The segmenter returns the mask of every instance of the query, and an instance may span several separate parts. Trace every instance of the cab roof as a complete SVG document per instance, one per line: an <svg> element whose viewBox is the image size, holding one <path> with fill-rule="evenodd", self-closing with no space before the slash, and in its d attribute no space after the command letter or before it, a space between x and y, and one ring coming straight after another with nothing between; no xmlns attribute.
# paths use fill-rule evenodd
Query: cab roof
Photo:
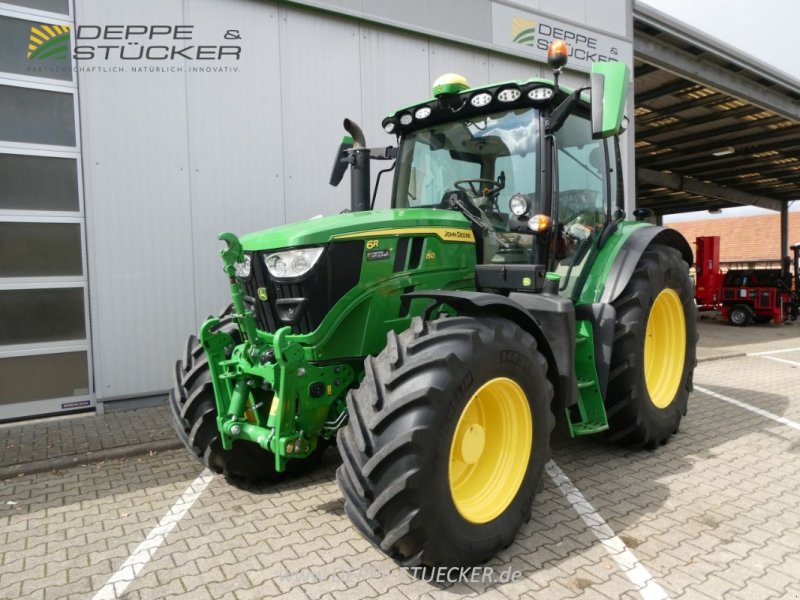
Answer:
<svg viewBox="0 0 800 600"><path fill-rule="evenodd" d="M399 109L382 120L383 129L388 133L402 135L425 126L450 121L456 118L466 118L506 110L525 108L544 108L562 99L573 92L573 88L559 85L558 93L553 94L554 84L552 80L537 77L526 80L512 80L475 87L467 87L456 93L440 93L426 101L409 105ZM589 94L584 92L581 96L582 101L588 108ZM448 87L439 83L440 79L434 89ZM466 83L463 77L453 74L453 78L457 78Z"/></svg>

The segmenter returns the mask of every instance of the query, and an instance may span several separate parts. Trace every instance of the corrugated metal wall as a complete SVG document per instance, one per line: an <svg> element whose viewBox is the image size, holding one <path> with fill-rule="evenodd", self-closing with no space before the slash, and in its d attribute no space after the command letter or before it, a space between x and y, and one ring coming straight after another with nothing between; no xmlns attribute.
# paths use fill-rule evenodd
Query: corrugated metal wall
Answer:
<svg viewBox="0 0 800 600"><path fill-rule="evenodd" d="M380 119L395 108L429 97L432 79L451 70L465 75L473 85L542 74L539 66L529 61L282 4L249 0L76 0L76 19L83 24L155 23L194 24L198 37L215 32L208 43L218 43L225 29L241 30L243 53L234 73L136 73L84 72L79 74L89 261L90 295L97 397L101 399L151 393L167 389L174 360L181 353L183 341L206 316L228 302L227 284L221 271L216 236L223 229L243 233L309 217L337 212L349 205L347 183L334 190L327 183L344 116L360 122L371 145L390 145L394 140L380 129ZM590 0L572 0L581 22L592 11ZM131 66L130 61L108 61L105 66ZM562 80L569 86L581 80L569 74ZM521 5L538 8L539 1Z"/></svg>

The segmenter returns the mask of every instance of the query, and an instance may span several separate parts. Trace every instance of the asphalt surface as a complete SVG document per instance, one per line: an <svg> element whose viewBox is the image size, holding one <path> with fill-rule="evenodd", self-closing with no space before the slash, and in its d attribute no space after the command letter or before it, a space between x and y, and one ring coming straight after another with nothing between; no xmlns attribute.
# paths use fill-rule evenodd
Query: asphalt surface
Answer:
<svg viewBox="0 0 800 600"><path fill-rule="evenodd" d="M665 446L655 451L627 451L594 438L572 439L557 434L542 492L536 498L533 515L514 543L489 563L492 572L482 580L440 584L401 569L360 537L345 516L333 475L339 459L330 451L318 470L299 480L275 486L240 490L209 474L182 449L82 465L70 469L17 476L0 482L0 598L315 598L455 598L463 596L505 598L732 598L737 599L800 598L800 326L755 326L742 330L704 321L700 333L718 349L705 355L695 371L696 389L679 433Z"/></svg>

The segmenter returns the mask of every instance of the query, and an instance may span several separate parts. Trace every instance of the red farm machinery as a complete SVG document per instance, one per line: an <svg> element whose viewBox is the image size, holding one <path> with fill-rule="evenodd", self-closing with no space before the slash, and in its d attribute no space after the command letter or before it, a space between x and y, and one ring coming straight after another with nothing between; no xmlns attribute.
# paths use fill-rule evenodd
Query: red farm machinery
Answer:
<svg viewBox="0 0 800 600"><path fill-rule="evenodd" d="M798 268L800 249L800 243L792 245L792 257L786 257L782 259L780 268L732 268L723 272L720 265L720 236L704 236L696 238L696 277L695 298L700 311L719 311L722 318L733 325L744 326L754 322L759 323L772 322L778 324L788 320L796 320L800 311L800 272Z"/></svg>

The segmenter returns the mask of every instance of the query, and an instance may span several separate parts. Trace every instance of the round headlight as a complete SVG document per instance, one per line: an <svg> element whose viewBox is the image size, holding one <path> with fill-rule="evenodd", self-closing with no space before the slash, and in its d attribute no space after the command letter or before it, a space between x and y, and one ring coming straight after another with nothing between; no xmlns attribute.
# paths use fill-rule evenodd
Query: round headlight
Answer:
<svg viewBox="0 0 800 600"><path fill-rule="evenodd" d="M384 126L384 131L389 134L393 133L395 129L395 123L391 121L387 122Z"/></svg>
<svg viewBox="0 0 800 600"><path fill-rule="evenodd" d="M431 115L431 107L426 106L419 108L414 114L415 119L424 119Z"/></svg>
<svg viewBox="0 0 800 600"><path fill-rule="evenodd" d="M296 257L292 263L293 270L297 273L303 273L310 269L310 264L307 258L303 254Z"/></svg>
<svg viewBox="0 0 800 600"><path fill-rule="evenodd" d="M280 277L286 274L287 266L286 262L282 258L281 256L274 255L269 257L266 261L266 265L271 273L276 276Z"/></svg>
<svg viewBox="0 0 800 600"><path fill-rule="evenodd" d="M475 95L471 98L470 103L475 107L482 107L487 105L492 101L492 97L489 93L483 92Z"/></svg>
<svg viewBox="0 0 800 600"><path fill-rule="evenodd" d="M413 119L412 115L408 113L406 113L401 116L399 120L401 124L405 126L411 124L411 123Z"/></svg>
<svg viewBox="0 0 800 600"><path fill-rule="evenodd" d="M529 204L527 200L523 195L519 194L514 194L511 198L509 202L509 206L510 210L515 216L519 217L525 215L529 210Z"/></svg>
<svg viewBox="0 0 800 600"><path fill-rule="evenodd" d="M502 102L512 102L517 100L521 95L521 91L517 88L508 88L503 90L498 93L498 99Z"/></svg>
<svg viewBox="0 0 800 600"><path fill-rule="evenodd" d="M250 276L252 268L252 264L251 255L245 253L243 262L235 263L235 272L236 276L242 279L246 279Z"/></svg>

